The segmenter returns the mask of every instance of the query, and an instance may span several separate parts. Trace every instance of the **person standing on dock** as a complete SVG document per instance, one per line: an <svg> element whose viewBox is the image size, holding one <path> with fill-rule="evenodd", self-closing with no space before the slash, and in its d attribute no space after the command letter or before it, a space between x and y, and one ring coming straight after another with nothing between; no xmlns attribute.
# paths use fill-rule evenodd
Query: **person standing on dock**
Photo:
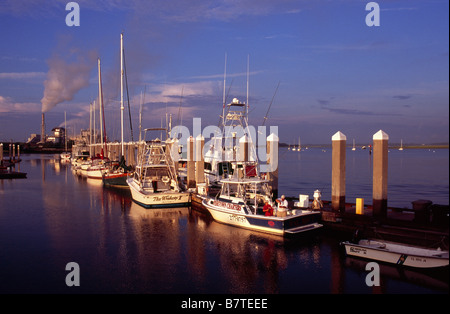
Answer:
<svg viewBox="0 0 450 314"><path fill-rule="evenodd" d="M283 195L282 194L281 199L277 199L276 202L278 203L277 216L278 217L285 217L287 216L288 202L285 198L285 195Z"/></svg>

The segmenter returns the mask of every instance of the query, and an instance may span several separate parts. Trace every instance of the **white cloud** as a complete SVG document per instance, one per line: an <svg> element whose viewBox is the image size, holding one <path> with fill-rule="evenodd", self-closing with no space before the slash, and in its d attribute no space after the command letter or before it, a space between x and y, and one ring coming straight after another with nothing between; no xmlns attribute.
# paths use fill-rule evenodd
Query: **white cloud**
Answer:
<svg viewBox="0 0 450 314"><path fill-rule="evenodd" d="M9 72L11 73L3 72L5 73L0 73L0 79L32 79L36 78L37 79L41 79L45 78L46 73L44 72Z"/></svg>
<svg viewBox="0 0 450 314"><path fill-rule="evenodd" d="M0 113L22 113L39 112L41 111L41 107L40 103L24 102L22 103L18 102L14 102L10 97L6 97L0 96Z"/></svg>

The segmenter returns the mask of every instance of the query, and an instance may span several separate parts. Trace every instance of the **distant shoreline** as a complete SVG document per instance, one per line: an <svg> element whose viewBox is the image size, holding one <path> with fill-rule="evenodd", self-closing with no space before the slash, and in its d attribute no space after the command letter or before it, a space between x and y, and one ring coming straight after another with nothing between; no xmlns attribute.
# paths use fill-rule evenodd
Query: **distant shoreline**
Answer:
<svg viewBox="0 0 450 314"><path fill-rule="evenodd" d="M405 145L404 143L403 148L406 149L449 149L449 144L413 144ZM304 144L306 145L302 145L302 150L306 148L330 148L333 146L330 144ZM400 144L399 143L395 143L395 144L388 145L388 148L393 149L400 148ZM284 147L295 146L284 143L280 143L279 145L280 147ZM362 149L362 145L358 144L360 145L356 145L357 150L358 149ZM347 147L352 147L352 145L348 143ZM366 148L368 148L368 145L365 145Z"/></svg>

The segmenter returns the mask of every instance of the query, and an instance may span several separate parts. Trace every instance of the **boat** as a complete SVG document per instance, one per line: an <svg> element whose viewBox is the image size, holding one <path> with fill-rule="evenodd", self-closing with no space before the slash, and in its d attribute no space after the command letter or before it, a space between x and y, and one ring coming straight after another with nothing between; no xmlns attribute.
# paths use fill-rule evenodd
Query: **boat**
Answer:
<svg viewBox="0 0 450 314"><path fill-rule="evenodd" d="M355 151L356 149L355 145L355 141L353 138L353 144L352 151Z"/></svg>
<svg viewBox="0 0 450 314"><path fill-rule="evenodd" d="M66 117L66 112L64 112L65 119L64 130L64 137L65 147L65 151L60 154L60 159L65 162L70 161L71 157L71 153L68 151L67 146L67 134Z"/></svg>
<svg viewBox="0 0 450 314"><path fill-rule="evenodd" d="M433 249L393 242L376 239L362 239L354 243L350 241L343 242L340 244L345 246L345 251L347 255L377 261L404 266L416 268L429 268L448 267L449 263L449 252L442 250L439 248Z"/></svg>
<svg viewBox="0 0 450 314"><path fill-rule="evenodd" d="M399 150L402 151L403 149L403 142L401 138L401 144Z"/></svg>
<svg viewBox="0 0 450 314"><path fill-rule="evenodd" d="M121 99L120 103L121 121L121 156L120 161L117 166L112 166L112 165L102 172L102 179L104 186L113 187L128 188L127 180L129 173L132 169L132 167L127 166L124 155L125 154L124 141L124 125L123 121L124 99L124 77L125 73L124 68L124 63L123 32L120 37L121 61ZM131 135L133 134L131 131ZM130 119L131 122L131 116Z"/></svg>
<svg viewBox="0 0 450 314"><path fill-rule="evenodd" d="M145 144L139 153L136 167L134 172L128 176L127 183L130 189L133 201L146 208L159 207L175 207L188 206L190 203L190 193L180 183L175 168L174 162L170 152L170 147L160 139L157 138L148 142L144 140ZM148 131L167 130L162 128L157 128L153 129L147 129L144 131Z"/></svg>
<svg viewBox="0 0 450 314"><path fill-rule="evenodd" d="M270 181L257 177L235 178L220 179L221 189L217 196L207 196L203 199L202 204L209 212L215 221L234 226L282 236L286 236L313 231L322 227L318 222L321 217L320 212L308 210L289 210L286 217L266 216L262 210L265 202L272 205L268 183Z"/></svg>

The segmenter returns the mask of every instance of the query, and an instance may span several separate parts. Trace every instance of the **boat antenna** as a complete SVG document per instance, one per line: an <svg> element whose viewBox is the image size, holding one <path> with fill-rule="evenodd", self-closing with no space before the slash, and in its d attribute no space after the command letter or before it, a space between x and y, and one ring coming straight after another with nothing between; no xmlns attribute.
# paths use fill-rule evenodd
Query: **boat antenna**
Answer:
<svg viewBox="0 0 450 314"><path fill-rule="evenodd" d="M181 117L182 111L181 113L182 107L182 103L184 87L183 85L182 88L180 97L180 101L178 113L178 125L181 125L182 123L182 115Z"/></svg>
<svg viewBox="0 0 450 314"><path fill-rule="evenodd" d="M249 55L248 53L247 60L247 80L246 103L246 121L248 125L248 120L249 98Z"/></svg>
<svg viewBox="0 0 450 314"><path fill-rule="evenodd" d="M274 99L279 87L280 83L280 81L279 81L273 96L268 108L268 109L264 118L264 120L262 124L264 126L265 123L268 118L268 115L272 105Z"/></svg>

